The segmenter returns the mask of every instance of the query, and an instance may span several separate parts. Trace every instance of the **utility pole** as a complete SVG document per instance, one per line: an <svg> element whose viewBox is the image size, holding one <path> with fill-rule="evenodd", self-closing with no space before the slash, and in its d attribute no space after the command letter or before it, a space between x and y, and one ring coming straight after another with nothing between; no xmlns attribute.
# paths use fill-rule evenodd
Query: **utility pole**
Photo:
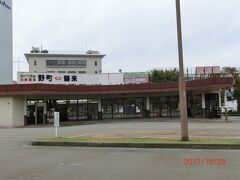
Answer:
<svg viewBox="0 0 240 180"><path fill-rule="evenodd" d="M18 59L17 61L13 61L13 63L17 63L18 67L18 73L20 70L20 63L23 63L25 61L21 61Z"/></svg>
<svg viewBox="0 0 240 180"><path fill-rule="evenodd" d="M188 129L187 104L186 85L184 75L183 53L182 32L181 21L181 17L180 0L176 0L176 8L177 24L178 42L179 63L180 74L179 81L179 91L180 107L180 111L181 129L181 140L183 141L187 141L189 140L188 133Z"/></svg>

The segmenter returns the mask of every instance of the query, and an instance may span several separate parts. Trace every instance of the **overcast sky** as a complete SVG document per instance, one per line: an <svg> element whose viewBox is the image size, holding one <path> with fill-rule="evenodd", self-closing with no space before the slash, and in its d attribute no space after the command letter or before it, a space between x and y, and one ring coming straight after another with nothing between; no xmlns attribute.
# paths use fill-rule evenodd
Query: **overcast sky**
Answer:
<svg viewBox="0 0 240 180"><path fill-rule="evenodd" d="M97 50L106 55L103 61L103 72L117 72L120 68L124 71L147 71L154 68L177 67L178 61L176 23L175 6L175 0L13 0L14 48L14 60L20 59L25 62L20 64L20 71L28 70L28 66L25 60L24 53L29 52L32 46L40 46L42 43L44 49L55 51L84 51L86 48L86 40L88 45L88 49ZM184 53L185 66L191 67L212 65L231 66L239 66L240 46L240 0L181 0L182 10ZM17 64L15 64L15 72L17 69Z"/></svg>

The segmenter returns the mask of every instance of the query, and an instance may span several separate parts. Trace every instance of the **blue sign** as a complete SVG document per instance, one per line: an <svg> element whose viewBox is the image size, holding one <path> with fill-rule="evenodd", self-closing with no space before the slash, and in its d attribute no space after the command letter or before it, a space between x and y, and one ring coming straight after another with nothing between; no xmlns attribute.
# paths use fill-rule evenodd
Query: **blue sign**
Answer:
<svg viewBox="0 0 240 180"><path fill-rule="evenodd" d="M226 94L227 97L233 97L233 93L230 91L229 90Z"/></svg>
<svg viewBox="0 0 240 180"><path fill-rule="evenodd" d="M1 0L0 1L0 5L1 5L6 8L10 10L11 10L11 8L5 1Z"/></svg>

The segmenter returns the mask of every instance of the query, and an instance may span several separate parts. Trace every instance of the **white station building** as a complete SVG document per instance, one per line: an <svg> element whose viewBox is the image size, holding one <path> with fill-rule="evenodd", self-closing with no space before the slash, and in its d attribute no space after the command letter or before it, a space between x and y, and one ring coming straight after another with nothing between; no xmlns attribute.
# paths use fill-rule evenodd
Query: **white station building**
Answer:
<svg viewBox="0 0 240 180"><path fill-rule="evenodd" d="M102 72L102 59L106 56L99 53L101 52L97 51L94 51L90 50L86 52L51 52L47 50L41 50L38 48L33 48L33 49L30 53L26 53L25 56L28 62L29 66L29 70L30 72L51 73L61 73L82 74L101 74Z"/></svg>
<svg viewBox="0 0 240 180"><path fill-rule="evenodd" d="M74 85L107 85L130 84L137 84L150 82L149 81L147 72L121 73L102 73L102 59L106 56L97 51L87 50L89 51L80 53L78 52L64 53L50 52L47 50L40 50L40 48L33 48L31 52L25 54L25 56L29 65L29 72L18 72L18 77L17 84L51 84Z"/></svg>
<svg viewBox="0 0 240 180"><path fill-rule="evenodd" d="M13 71L12 69L13 53L12 26L12 0L0 0L0 21L1 25L0 36L0 60L1 64L0 69L0 84L11 84L13 81Z"/></svg>

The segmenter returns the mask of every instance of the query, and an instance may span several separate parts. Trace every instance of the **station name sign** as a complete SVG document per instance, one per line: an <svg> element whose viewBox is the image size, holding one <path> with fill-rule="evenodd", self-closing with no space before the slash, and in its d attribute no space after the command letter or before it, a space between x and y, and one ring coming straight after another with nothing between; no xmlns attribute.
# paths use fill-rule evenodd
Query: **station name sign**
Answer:
<svg viewBox="0 0 240 180"><path fill-rule="evenodd" d="M145 83L149 82L149 76L147 72L136 72L132 73L124 73L123 76L125 85L126 84L136 84Z"/></svg>
<svg viewBox="0 0 240 180"><path fill-rule="evenodd" d="M112 73L104 74L106 73L100 74L78 74L56 73L33 73L25 72L27 73L19 72L18 75L17 83L20 84L39 84L37 83L44 84L64 84L69 85L67 84L80 85L107 85L128 84L134 84L147 83L148 81L148 74L146 73Z"/></svg>
<svg viewBox="0 0 240 180"><path fill-rule="evenodd" d="M11 10L11 7L5 2L7 1L0 0L0 5L8 9L9 10Z"/></svg>

